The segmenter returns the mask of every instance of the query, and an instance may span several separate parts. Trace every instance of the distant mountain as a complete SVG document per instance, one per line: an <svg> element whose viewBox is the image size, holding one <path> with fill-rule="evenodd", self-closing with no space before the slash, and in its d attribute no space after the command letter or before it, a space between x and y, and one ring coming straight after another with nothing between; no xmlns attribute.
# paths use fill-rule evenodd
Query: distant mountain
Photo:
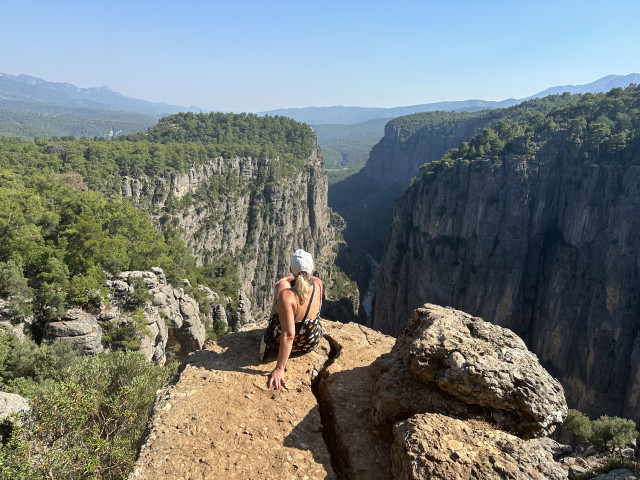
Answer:
<svg viewBox="0 0 640 480"><path fill-rule="evenodd" d="M370 108L346 106L315 107L280 109L261 112L258 114L279 115L290 117L298 121L308 123L312 125L329 124L350 124L359 123L378 118L394 118L415 113L441 110L446 111L471 112L486 109L510 107L528 99L544 97L553 94L570 93L605 92L617 87L627 87L630 83L640 84L640 74L633 73L628 75L609 75L588 84L575 86L571 85L552 87L523 99L509 99L501 101L470 100L441 102L402 107L386 108Z"/></svg>
<svg viewBox="0 0 640 480"><path fill-rule="evenodd" d="M640 74L634 73L626 75L609 75L602 78L591 83L582 85L569 85L553 87L521 100L527 100L533 98L539 98L554 94L560 94L567 92L574 94L606 92L614 88L624 88L631 84L640 84Z"/></svg>
<svg viewBox="0 0 640 480"><path fill-rule="evenodd" d="M347 124L360 123L379 118L385 118L389 119L420 112L441 110L462 112L475 111L493 108L500 108L512 106L520 102L514 99L510 99L498 102L479 100L451 101L402 107L384 108L374 108L347 106L317 107L309 107L271 110L257 113L260 115L280 115L290 117L298 121L314 125L325 124Z"/></svg>
<svg viewBox="0 0 640 480"><path fill-rule="evenodd" d="M68 136L83 137L103 137L134 133L146 130L157 123L158 119L167 115L187 111L200 112L205 111L198 107L184 107L158 102L151 102L127 97L106 87L83 88L67 83L57 83L26 75L15 75L0 73L0 136L17 136L27 139L38 137Z"/></svg>
<svg viewBox="0 0 640 480"><path fill-rule="evenodd" d="M27 75L15 75L0 73L0 110L24 111L29 109L29 104L47 104L63 106L79 106L116 111L120 111L157 116L161 116L186 111L200 112L205 110L198 107L184 107L158 102L151 102L127 97L114 91L107 87L81 88L71 84L51 82Z"/></svg>

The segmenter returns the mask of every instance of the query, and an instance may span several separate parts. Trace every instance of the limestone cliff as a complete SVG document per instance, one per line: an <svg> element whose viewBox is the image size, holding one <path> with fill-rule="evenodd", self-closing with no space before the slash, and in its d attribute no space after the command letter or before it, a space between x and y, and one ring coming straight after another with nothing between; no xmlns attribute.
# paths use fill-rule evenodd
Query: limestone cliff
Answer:
<svg viewBox="0 0 640 480"><path fill-rule="evenodd" d="M592 415L606 413L640 419L640 338L638 330L640 279L640 166L632 164L637 155L633 141L619 152L593 133L597 129L586 122L589 134L567 128L540 129L534 144L515 139L510 150L498 154L445 160L424 170L423 176L397 203L381 267L374 313L374 327L391 334L401 333L410 311L426 301L452 306L514 330L564 385L570 405ZM615 101L604 96L597 102ZM609 138L616 133L613 121Z"/></svg>
<svg viewBox="0 0 640 480"><path fill-rule="evenodd" d="M371 151L368 162L360 172L330 187L329 204L348 222L344 235L349 245L360 247L363 251L377 259L381 256L387 231L393 212L394 201L409 185L412 178L418 175L420 166L424 164L438 159L448 150L467 140L480 130L490 119L486 115L476 118L468 114L460 114L450 113L453 122L436 126L428 125L415 131L408 131L399 120L389 122L385 128L385 136Z"/></svg>
<svg viewBox="0 0 640 480"><path fill-rule="evenodd" d="M274 281L287 273L291 253L298 248L303 248L312 253L320 276L327 285L331 284L331 268L337 247L336 233L327 204L327 180L322 157L315 143L312 152L300 169L278 158L235 157L231 158L211 158L204 164L192 166L188 171L159 178L151 178L143 175L123 178L121 193L126 196L133 196L141 203L150 203L161 222L172 221L181 229L183 238L192 249L199 262L205 264L218 259L233 259L242 287L256 310L263 312L271 307Z"/></svg>

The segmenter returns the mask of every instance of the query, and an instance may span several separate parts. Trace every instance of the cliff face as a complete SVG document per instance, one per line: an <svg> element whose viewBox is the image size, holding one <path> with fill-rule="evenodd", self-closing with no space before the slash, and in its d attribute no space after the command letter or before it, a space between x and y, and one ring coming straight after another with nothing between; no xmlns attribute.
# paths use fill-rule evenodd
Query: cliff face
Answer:
<svg viewBox="0 0 640 480"><path fill-rule="evenodd" d="M640 167L594 160L586 161L580 144L570 140L566 132L550 130L538 145L536 155L526 155L516 147L513 154L475 160L459 160L443 168L433 170L397 201L392 226L382 261L374 312L373 327L394 335L402 331L409 312L426 301L455 307L516 331L564 385L569 405L591 414L611 413L640 418L640 337L638 333L640 278Z"/></svg>
<svg viewBox="0 0 640 480"><path fill-rule="evenodd" d="M258 311L270 310L275 280L288 272L290 256L295 249L302 248L312 253L321 278L329 285L331 277L331 268L337 248L335 228L331 224L331 214L327 204L327 179L322 158L316 145L303 167L296 168L277 158L213 158L202 165L194 166L186 173L174 174L166 178L124 177L121 192L124 196L135 196L138 202L151 203L161 221L172 221L182 230L184 240L192 249L199 262L203 265L220 258L232 259L244 290Z"/></svg>
<svg viewBox="0 0 640 480"><path fill-rule="evenodd" d="M459 121L443 126L432 128L424 128L406 138L407 133L391 122L385 128L385 136L372 150L367 164L361 171L330 188L330 206L346 220L347 226L344 235L349 245L357 246L378 260L381 256L389 224L392 218L394 201L409 185L412 178L419 174L420 166L438 159L448 150L457 146L462 142L470 138L489 122L488 116L470 119L460 117Z"/></svg>

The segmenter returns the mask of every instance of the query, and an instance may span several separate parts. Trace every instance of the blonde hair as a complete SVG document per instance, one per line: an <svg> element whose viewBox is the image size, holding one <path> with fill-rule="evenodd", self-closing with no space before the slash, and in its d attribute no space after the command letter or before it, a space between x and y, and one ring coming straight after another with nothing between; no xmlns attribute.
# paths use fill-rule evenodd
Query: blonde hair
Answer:
<svg viewBox="0 0 640 480"><path fill-rule="evenodd" d="M298 296L300 305L304 303L310 295L311 287L308 281L308 273L302 273L298 275L295 275L294 286L293 288Z"/></svg>

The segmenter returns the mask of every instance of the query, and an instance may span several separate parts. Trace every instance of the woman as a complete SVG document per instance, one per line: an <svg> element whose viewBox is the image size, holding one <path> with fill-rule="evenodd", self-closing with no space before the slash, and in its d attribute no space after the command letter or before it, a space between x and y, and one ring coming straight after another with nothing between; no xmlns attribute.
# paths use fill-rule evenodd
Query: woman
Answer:
<svg viewBox="0 0 640 480"><path fill-rule="evenodd" d="M262 374L269 377L268 387L278 389L286 384L284 377L285 367L291 353L307 352L316 347L323 334L319 316L322 302L323 286L321 280L311 275L314 268L313 260L311 254L303 250L296 250L292 256L290 270L293 276L285 277L276 283L276 292L268 327L263 338L263 343L268 348L278 348L278 355L275 368L271 372ZM264 355L264 345L261 345L261 359Z"/></svg>

